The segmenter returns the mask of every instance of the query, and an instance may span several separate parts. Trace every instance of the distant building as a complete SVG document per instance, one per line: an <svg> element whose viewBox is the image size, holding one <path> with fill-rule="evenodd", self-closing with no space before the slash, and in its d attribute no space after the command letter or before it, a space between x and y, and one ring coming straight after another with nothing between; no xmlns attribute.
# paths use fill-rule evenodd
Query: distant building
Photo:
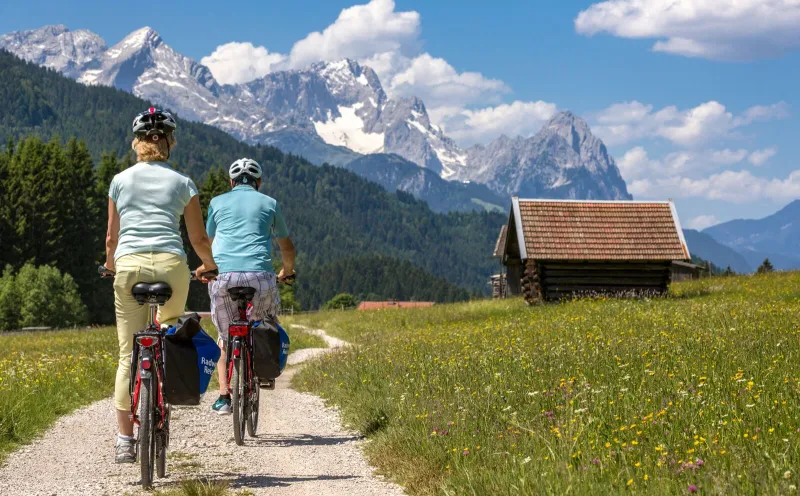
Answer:
<svg viewBox="0 0 800 496"><path fill-rule="evenodd" d="M507 232L501 255L507 278L506 292L510 295L523 295L528 303L559 299L579 295L602 294L665 294L672 277L673 261L689 261L690 255L673 202L542 200L513 198Z"/></svg>
<svg viewBox="0 0 800 496"><path fill-rule="evenodd" d="M682 261L673 261L671 265L671 281L677 281L698 279L706 275L707 268L699 265Z"/></svg>
<svg viewBox="0 0 800 496"><path fill-rule="evenodd" d="M430 307L434 306L435 302L422 302L410 301L412 302L390 300L386 301L362 301L356 309L361 311L368 310L373 310L397 308L413 308Z"/></svg>

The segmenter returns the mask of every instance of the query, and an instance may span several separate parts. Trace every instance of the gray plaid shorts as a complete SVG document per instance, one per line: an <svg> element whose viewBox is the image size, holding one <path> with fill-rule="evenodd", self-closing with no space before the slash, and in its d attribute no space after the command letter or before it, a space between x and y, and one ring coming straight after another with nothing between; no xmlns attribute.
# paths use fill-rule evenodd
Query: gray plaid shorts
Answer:
<svg viewBox="0 0 800 496"><path fill-rule="evenodd" d="M257 289L252 302L253 307L248 314L248 319L258 321L268 316L276 318L280 307L280 298L277 286L277 279L276 274L269 272L231 272L221 274L209 284L209 293L211 306L212 320L219 333L219 341L228 342L228 329L231 322L239 319L239 312L237 303L232 301L228 293L228 288L235 287L251 287Z"/></svg>

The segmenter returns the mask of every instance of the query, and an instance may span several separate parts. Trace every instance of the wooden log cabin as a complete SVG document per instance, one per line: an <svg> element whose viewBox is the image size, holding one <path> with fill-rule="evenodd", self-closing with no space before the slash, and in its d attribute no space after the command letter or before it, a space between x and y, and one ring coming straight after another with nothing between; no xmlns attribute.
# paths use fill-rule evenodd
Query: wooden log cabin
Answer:
<svg viewBox="0 0 800 496"><path fill-rule="evenodd" d="M492 298L506 298L506 276L502 262L506 238L507 232L507 225L503 225L498 236L492 257L501 260L500 266L501 270L500 272L492 275L489 282L492 292Z"/></svg>
<svg viewBox="0 0 800 496"><path fill-rule="evenodd" d="M566 297L601 294L664 294L671 280L672 261L689 261L690 255L673 202L542 200L513 198L502 259L506 269L508 295L523 295L528 303L559 300Z"/></svg>

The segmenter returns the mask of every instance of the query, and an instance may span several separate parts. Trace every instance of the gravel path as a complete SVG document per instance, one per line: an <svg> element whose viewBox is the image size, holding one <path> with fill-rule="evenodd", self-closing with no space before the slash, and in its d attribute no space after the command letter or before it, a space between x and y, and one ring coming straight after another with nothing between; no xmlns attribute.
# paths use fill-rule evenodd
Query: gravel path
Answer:
<svg viewBox="0 0 800 496"><path fill-rule="evenodd" d="M292 367L282 374L274 391L262 391L258 439L248 438L244 447L237 447L233 439L232 417L213 415L209 407L216 399L216 391L208 391L199 407L176 407L173 411L171 445L168 454L167 479L156 480L155 489L165 489L176 486L184 479L226 480L232 493L330 496L403 495L402 489L375 475L362 456L358 434L342 428L336 409L326 408L319 397L291 390L288 383L298 367ZM139 465L117 465L112 462L115 427L112 399L95 403L59 420L42 438L12 454L0 469L0 495L109 495L146 493L139 487ZM322 336L332 348L299 350L288 357L292 365L347 344L320 331L310 331Z"/></svg>

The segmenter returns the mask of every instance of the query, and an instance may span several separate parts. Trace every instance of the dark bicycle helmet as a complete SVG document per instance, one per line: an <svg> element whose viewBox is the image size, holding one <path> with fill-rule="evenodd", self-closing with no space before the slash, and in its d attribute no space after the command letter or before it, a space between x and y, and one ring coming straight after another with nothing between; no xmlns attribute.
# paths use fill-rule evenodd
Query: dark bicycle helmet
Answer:
<svg viewBox="0 0 800 496"><path fill-rule="evenodd" d="M177 127L176 121L170 113L158 109L154 107L150 107L147 111L142 112L135 117L132 126L133 133L138 137L151 137L157 141L158 137L170 135Z"/></svg>

